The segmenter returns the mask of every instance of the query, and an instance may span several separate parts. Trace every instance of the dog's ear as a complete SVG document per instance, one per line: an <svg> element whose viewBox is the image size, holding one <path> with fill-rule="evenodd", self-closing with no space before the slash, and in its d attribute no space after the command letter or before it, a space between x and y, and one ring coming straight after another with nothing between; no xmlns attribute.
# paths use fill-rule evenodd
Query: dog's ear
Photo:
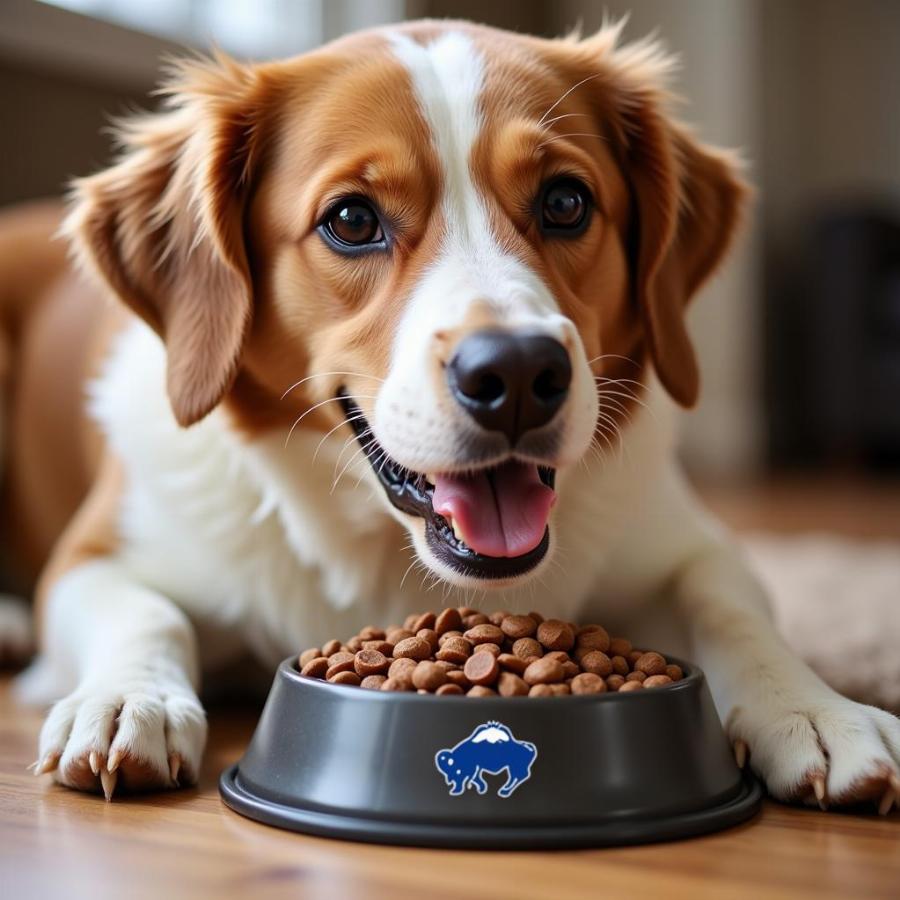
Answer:
<svg viewBox="0 0 900 900"><path fill-rule="evenodd" d="M63 229L74 245L77 256L162 337L167 347L167 389L176 420L185 427L199 421L217 405L234 380L252 311L252 286L243 236L243 210L257 139L259 86L252 70L220 56L214 61L190 61L178 66L163 93L167 98L162 112L129 119L118 126L122 155L113 167L73 183L70 212Z"/></svg>
<svg viewBox="0 0 900 900"><path fill-rule="evenodd" d="M645 110L626 152L625 168L633 190L636 213L631 239L632 268L636 295L650 354L661 382L675 400L686 408L695 405L699 391L699 368L685 322L687 304L724 257L736 230L744 189L733 162L725 154L700 145L691 136L652 110Z"/></svg>
<svg viewBox="0 0 900 900"><path fill-rule="evenodd" d="M634 209L629 249L634 290L650 355L660 381L676 401L687 408L695 404L699 391L699 368L685 322L686 305L723 258L735 234L748 189L740 176L740 167L734 155L703 145L664 113L669 98L663 86L674 63L653 40L617 47L624 21L608 27L576 46L589 52L595 69L600 65L596 94L601 96L599 114L614 139L622 169L631 188Z"/></svg>

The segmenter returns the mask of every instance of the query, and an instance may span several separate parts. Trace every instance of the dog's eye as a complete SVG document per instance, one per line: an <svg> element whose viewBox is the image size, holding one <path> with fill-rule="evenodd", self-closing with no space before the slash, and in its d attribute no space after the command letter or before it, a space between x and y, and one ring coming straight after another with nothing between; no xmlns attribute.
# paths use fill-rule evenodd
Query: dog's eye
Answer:
<svg viewBox="0 0 900 900"><path fill-rule="evenodd" d="M563 232L569 233L581 231L586 222L591 200L589 189L581 182L573 178L564 178L553 181L546 185L542 193L540 214L542 230L546 233Z"/></svg>
<svg viewBox="0 0 900 900"><path fill-rule="evenodd" d="M340 201L330 208L323 221L322 228L324 233L337 247L357 248L384 243L384 235L380 220L377 213L367 201L360 199L349 199Z"/></svg>

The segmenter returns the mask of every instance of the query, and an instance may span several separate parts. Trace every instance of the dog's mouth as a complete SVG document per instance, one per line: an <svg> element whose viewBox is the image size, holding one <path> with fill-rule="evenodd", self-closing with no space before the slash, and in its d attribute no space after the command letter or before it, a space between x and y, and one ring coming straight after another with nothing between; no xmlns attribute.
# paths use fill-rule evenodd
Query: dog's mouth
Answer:
<svg viewBox="0 0 900 900"><path fill-rule="evenodd" d="M478 579L511 579L526 573L543 559L549 548L549 514L556 497L554 469L514 459L463 474L430 474L414 472L391 459L375 439L361 410L349 396L341 392L339 398L347 420L353 429L366 457L394 507L404 513L424 518L426 539L431 550L440 561L463 576Z"/></svg>

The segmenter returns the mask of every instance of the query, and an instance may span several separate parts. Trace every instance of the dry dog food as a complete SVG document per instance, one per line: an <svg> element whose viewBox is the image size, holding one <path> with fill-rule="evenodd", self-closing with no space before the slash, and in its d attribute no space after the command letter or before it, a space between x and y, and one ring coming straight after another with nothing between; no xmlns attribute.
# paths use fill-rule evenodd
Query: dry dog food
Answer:
<svg viewBox="0 0 900 900"><path fill-rule="evenodd" d="M408 616L403 625L380 629L369 626L343 644L338 639L300 653L299 670L305 676L375 690L477 696L553 696L637 691L665 686L683 678L682 670L656 651L634 648L628 639L610 636L600 624L577 625L556 619L544 619L540 614L516 615L502 610L486 615L468 607L450 607L438 613L429 612Z"/></svg>

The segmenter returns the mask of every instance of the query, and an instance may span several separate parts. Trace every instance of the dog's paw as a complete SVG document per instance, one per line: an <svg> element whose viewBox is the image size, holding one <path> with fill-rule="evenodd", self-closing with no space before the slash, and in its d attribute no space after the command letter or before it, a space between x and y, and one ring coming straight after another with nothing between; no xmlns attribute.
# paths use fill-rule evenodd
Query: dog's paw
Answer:
<svg viewBox="0 0 900 900"><path fill-rule="evenodd" d="M126 690L85 685L54 705L47 716L40 735L38 760L34 765L35 774L53 772L55 779L62 784L79 790L102 792L109 801L115 791L144 791L166 789L195 783L206 738L206 719L201 704L192 690L182 686L173 687L148 681L131 682Z"/></svg>
<svg viewBox="0 0 900 900"><path fill-rule="evenodd" d="M900 798L900 719L890 713L834 695L828 695L816 701L798 705L794 708L762 704L735 708L729 718L728 729L739 765L743 766L748 758L752 768L764 781L772 797L787 802L801 802L822 807L873 804L881 814L887 814Z"/></svg>
<svg viewBox="0 0 900 900"><path fill-rule="evenodd" d="M0 593L0 667L22 665L30 658L34 651L34 647L32 621L28 605L21 599Z"/></svg>

